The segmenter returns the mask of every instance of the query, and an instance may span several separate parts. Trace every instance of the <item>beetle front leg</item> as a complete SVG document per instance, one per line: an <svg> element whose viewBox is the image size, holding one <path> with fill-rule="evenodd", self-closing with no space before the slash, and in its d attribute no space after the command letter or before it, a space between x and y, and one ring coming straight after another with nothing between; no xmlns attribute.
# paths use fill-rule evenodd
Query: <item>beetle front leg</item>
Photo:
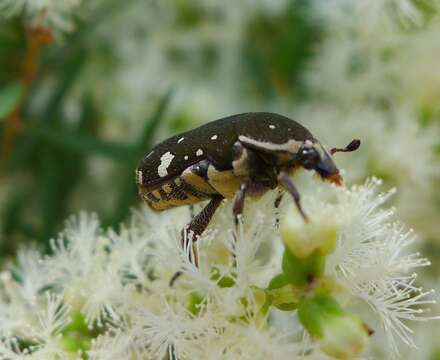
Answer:
<svg viewBox="0 0 440 360"><path fill-rule="evenodd" d="M276 229L279 229L280 220L279 207L281 203L284 193L281 189L280 191L279 189L278 194L274 202L274 206L276 214L275 215L275 225Z"/></svg>
<svg viewBox="0 0 440 360"><path fill-rule="evenodd" d="M184 249L186 249L189 241L195 243L208 226L215 212L223 200L223 196L214 196L210 201L191 221L182 231L182 245ZM194 259L191 259L191 253L190 256L190 261L194 263L198 267L198 259L195 253Z"/></svg>
<svg viewBox="0 0 440 360"><path fill-rule="evenodd" d="M244 204L246 195L246 191L248 187L248 182L243 182L240 187L240 188L236 194L233 203L233 214L236 228L238 228L239 220L239 216L242 215L244 208Z"/></svg>
<svg viewBox="0 0 440 360"><path fill-rule="evenodd" d="M184 250L188 249L189 244L190 240L192 248L188 255L190 263L191 263L198 267L198 256L197 251L196 242L201 235L209 224L215 212L223 200L223 196L214 196L210 201L191 221L181 232L181 245ZM174 274L170 280L169 284L170 288L178 278L182 275L182 271L179 271Z"/></svg>
<svg viewBox="0 0 440 360"><path fill-rule="evenodd" d="M278 181L279 185L286 189L287 192L289 192L293 199L297 208L305 222L309 221L308 217L303 210L300 201L300 195L296 187L290 177L286 172L280 172L278 176Z"/></svg>

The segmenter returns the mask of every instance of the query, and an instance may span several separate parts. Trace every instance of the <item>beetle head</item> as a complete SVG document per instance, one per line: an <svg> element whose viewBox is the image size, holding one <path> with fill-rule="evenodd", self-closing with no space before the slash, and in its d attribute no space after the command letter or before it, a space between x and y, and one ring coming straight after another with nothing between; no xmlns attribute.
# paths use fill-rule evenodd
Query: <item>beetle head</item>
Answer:
<svg viewBox="0 0 440 360"><path fill-rule="evenodd" d="M308 140L303 143L298 152L296 157L299 164L304 168L308 170L315 170L318 175L324 180L329 181L338 185L342 185L342 178L329 152L318 142L313 142Z"/></svg>
<svg viewBox="0 0 440 360"><path fill-rule="evenodd" d="M308 170L315 170L320 177L337 185L341 185L343 179L331 156L338 152L351 152L357 150L360 145L360 140L355 139L348 145L344 148L332 148L329 153L318 141L313 142L309 140L305 141L299 149L296 156L298 161L301 166Z"/></svg>

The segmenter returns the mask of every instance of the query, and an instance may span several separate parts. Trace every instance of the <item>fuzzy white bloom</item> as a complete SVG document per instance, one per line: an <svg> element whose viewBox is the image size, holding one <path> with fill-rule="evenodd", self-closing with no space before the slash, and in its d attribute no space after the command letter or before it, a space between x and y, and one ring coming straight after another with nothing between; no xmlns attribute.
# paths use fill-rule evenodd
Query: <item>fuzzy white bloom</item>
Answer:
<svg viewBox="0 0 440 360"><path fill-rule="evenodd" d="M341 146L353 138L360 138L363 144L355 156L340 156L337 160L340 167L347 170L347 179L349 183L363 180L370 174L384 178L390 185L398 187L400 192L411 192L419 194L433 186L440 175L436 150L439 145L440 127L436 124L422 126L417 118L417 113L408 106L402 106L394 108L387 112L364 106L353 108L349 111L332 106L324 106L316 104L302 107L297 116L303 118L313 132L329 147ZM339 131L332 131L336 123ZM328 121L322 121L325 117Z"/></svg>
<svg viewBox="0 0 440 360"><path fill-rule="evenodd" d="M9 17L20 15L23 15L29 22L32 27L41 27L57 31L68 32L72 31L74 27L72 19L74 13L82 2L82 0L0 0L0 12L2 16Z"/></svg>
<svg viewBox="0 0 440 360"><path fill-rule="evenodd" d="M434 99L440 86L438 73L433 62L438 52L438 43L433 39L438 37L438 31L440 20L438 15L439 1L428 2L433 9L433 18L428 21L414 1L406 0L392 0L358 1L332 0L324 5L321 1L315 1L314 14L325 28L326 39L318 49L318 54L310 65L310 71L305 76L314 91L335 103L339 103L349 108L356 104L362 103L376 106L382 103L411 102L417 106L437 106Z"/></svg>
<svg viewBox="0 0 440 360"><path fill-rule="evenodd" d="M272 278L280 272L283 246L275 225L272 193L259 200L249 203L237 233L234 229L229 204L223 205L207 233L199 241L200 268L195 267L187 260L190 249L180 249L180 227L188 221L189 215L184 208L157 214L147 210L136 213L130 224L118 231L102 231L95 215L82 214L69 220L65 230L53 244L54 254L41 259L35 251L20 254L20 267L3 272L0 303L0 359L30 359L75 358L81 351L94 360L162 358L168 356L184 359L234 359L325 358L316 346L305 345L301 339L302 325L297 321L290 320L288 327L279 318L289 317L289 313L277 314L262 311L268 299L265 289ZM429 263L407 249L415 237L401 225L393 225L393 211L381 208L390 195L376 195L378 181L372 180L364 185L350 189L323 188L312 196L304 197L305 208L317 222L335 220L338 228L337 248L328 260L326 275L338 284L339 295L347 306L358 298L375 310L377 320L393 342L396 334L407 344L414 345L406 320L427 320L419 309L428 302L427 293L417 290L413 271ZM176 271L184 272L171 288L169 280ZM329 211L335 215L329 220ZM78 323L78 315L84 324Z"/></svg>
<svg viewBox="0 0 440 360"><path fill-rule="evenodd" d="M429 297L430 291L425 292L415 285L415 271L430 264L428 260L420 257L419 253L411 251L412 245L416 238L412 230L406 229L404 225L394 220L395 210L381 208L395 192L395 189L383 194L377 194L377 189L381 182L376 179L371 179L362 186L355 186L350 189L325 189L325 193L321 197L309 196L305 198L305 209L319 219L320 213L325 216L332 213L339 227L338 239L335 252L328 259L327 270L344 288L351 295L345 300L351 302L356 299L366 302L377 315L393 351L398 352L396 337L411 346L415 346L407 320L427 321L436 317L425 316L425 305L434 303ZM328 200L323 202L322 197Z"/></svg>

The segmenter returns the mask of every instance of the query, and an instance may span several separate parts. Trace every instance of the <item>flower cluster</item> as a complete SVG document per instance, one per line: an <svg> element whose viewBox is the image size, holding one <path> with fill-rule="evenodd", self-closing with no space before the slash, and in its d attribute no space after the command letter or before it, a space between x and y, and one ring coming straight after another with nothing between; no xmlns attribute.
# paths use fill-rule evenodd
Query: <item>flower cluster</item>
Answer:
<svg viewBox="0 0 440 360"><path fill-rule="evenodd" d="M57 0L0 0L0 14L7 17L22 15L31 27L64 32L68 32L72 31L74 27L72 19L74 11L78 8L81 3L81 0L65 0L61 1Z"/></svg>
<svg viewBox="0 0 440 360"><path fill-rule="evenodd" d="M275 211L268 211L274 196L268 195L248 205L239 227L234 229L229 204L224 204L209 230L198 243L199 267L195 267L187 258L191 248L180 249L180 227L190 219L185 208L158 214L145 209L134 214L131 223L118 232L102 230L96 216L83 213L70 219L61 235L52 242L53 255L43 256L34 250L21 251L17 261L2 273L0 312L0 359L73 359L87 357L91 359L125 359L176 358L237 359L320 358L326 355L342 359L353 358L367 349L368 343L376 341L370 330L388 335L392 352L396 350L397 339L414 347L408 320L428 320L425 304L432 303L427 293L416 287L414 271L430 263L412 251L410 245L415 239L413 233L394 220L394 211L383 206L393 192L378 195L379 180L369 180L362 186L338 189L330 186L321 187L316 195L304 197L304 205L311 218L310 223L304 223L288 201L284 201L281 212L281 229L278 233ZM178 270L184 272L171 287L169 281ZM365 316L370 308L376 316Z"/></svg>

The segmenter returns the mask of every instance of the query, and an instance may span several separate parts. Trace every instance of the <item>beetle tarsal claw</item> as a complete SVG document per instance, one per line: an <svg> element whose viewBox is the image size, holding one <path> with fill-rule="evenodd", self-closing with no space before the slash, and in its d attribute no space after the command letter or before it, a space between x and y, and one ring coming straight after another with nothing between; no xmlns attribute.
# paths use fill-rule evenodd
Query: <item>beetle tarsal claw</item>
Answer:
<svg viewBox="0 0 440 360"><path fill-rule="evenodd" d="M351 152L355 151L360 147L361 143L362 142L358 139L354 139L344 148L332 148L330 151L331 155L333 155L338 152Z"/></svg>

